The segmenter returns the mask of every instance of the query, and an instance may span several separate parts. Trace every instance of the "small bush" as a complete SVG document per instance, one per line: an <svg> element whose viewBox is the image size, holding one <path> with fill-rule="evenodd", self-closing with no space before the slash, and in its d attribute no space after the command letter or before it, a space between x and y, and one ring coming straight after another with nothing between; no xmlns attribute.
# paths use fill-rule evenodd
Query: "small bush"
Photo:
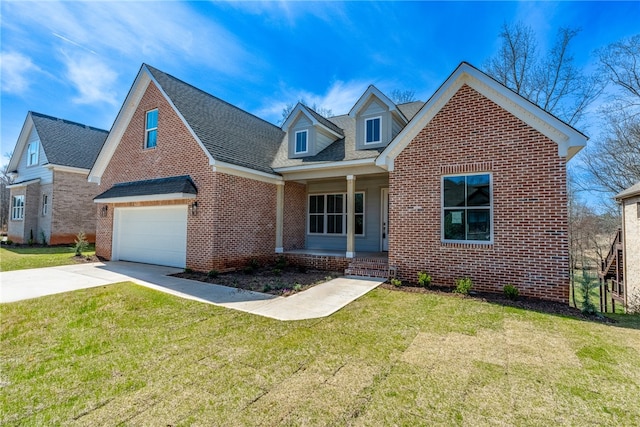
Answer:
<svg viewBox="0 0 640 427"><path fill-rule="evenodd" d="M184 273L189 274L193 273L193 270L190 268L185 268L184 271Z"/></svg>
<svg viewBox="0 0 640 427"><path fill-rule="evenodd" d="M301 284L297 283L295 285L294 283L293 289L295 292L299 292L301 291L303 286Z"/></svg>
<svg viewBox="0 0 640 427"><path fill-rule="evenodd" d="M454 291L453 292L465 295L468 295L472 287L472 282L471 278L467 277L463 278L460 278L455 280L456 287Z"/></svg>
<svg viewBox="0 0 640 427"><path fill-rule="evenodd" d="M207 275L210 278L217 278L219 274L219 272L217 270L213 269L207 273Z"/></svg>
<svg viewBox="0 0 640 427"><path fill-rule="evenodd" d="M270 292L272 289L272 288L269 284L265 284L263 288L263 292L266 293Z"/></svg>
<svg viewBox="0 0 640 427"><path fill-rule="evenodd" d="M250 275L254 273L254 268L251 266L247 266L243 268L243 273L247 275Z"/></svg>
<svg viewBox="0 0 640 427"><path fill-rule="evenodd" d="M283 256L283 255L279 255L276 261L276 268L282 270L287 266L287 262L286 257Z"/></svg>
<svg viewBox="0 0 640 427"><path fill-rule="evenodd" d="M397 287L401 287L402 285L402 281L398 279L394 278L393 278L389 280L391 281L390 282L393 286Z"/></svg>
<svg viewBox="0 0 640 427"><path fill-rule="evenodd" d="M11 239L7 239L7 240L3 242L4 244L9 245L7 246L13 245L13 241Z"/></svg>
<svg viewBox="0 0 640 427"><path fill-rule="evenodd" d="M279 268L274 268L272 271L272 273L276 276L280 276L282 272L283 271Z"/></svg>
<svg viewBox="0 0 640 427"><path fill-rule="evenodd" d="M423 271L422 271L418 273L418 283L421 287L425 287L425 288L430 286L432 280L431 276L427 273Z"/></svg>
<svg viewBox="0 0 640 427"><path fill-rule="evenodd" d="M260 265L259 261L255 258L252 258L249 263L248 266L255 270L259 269L261 265Z"/></svg>
<svg viewBox="0 0 640 427"><path fill-rule="evenodd" d="M297 268L298 272L303 274L307 273L307 266L302 264L301 264L297 266Z"/></svg>
<svg viewBox="0 0 640 427"><path fill-rule="evenodd" d="M503 287L504 294L507 298L511 300L515 300L518 298L519 294L517 287L511 284L508 284Z"/></svg>
<svg viewBox="0 0 640 427"><path fill-rule="evenodd" d="M86 251L89 245L89 243L86 239L86 234L82 231L81 231L76 235L75 242L75 255L78 256L82 256L82 252Z"/></svg>

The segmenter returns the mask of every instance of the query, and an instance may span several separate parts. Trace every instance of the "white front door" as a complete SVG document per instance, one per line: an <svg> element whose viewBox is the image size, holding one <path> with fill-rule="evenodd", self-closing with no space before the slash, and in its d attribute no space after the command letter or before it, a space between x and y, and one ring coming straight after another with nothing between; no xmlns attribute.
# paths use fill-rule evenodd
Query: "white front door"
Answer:
<svg viewBox="0 0 640 427"><path fill-rule="evenodd" d="M389 233L389 192L388 188L380 190L382 191L381 199L382 203L381 228L381 234L382 238L381 241L382 251L388 251Z"/></svg>

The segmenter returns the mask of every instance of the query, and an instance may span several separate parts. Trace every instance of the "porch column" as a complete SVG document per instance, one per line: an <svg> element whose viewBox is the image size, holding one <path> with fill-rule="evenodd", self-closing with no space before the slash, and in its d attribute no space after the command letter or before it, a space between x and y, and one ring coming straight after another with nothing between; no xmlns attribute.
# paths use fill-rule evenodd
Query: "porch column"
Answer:
<svg viewBox="0 0 640 427"><path fill-rule="evenodd" d="M283 232L284 210L284 181L278 181L276 184L276 188L277 192L276 197L276 227L275 225L276 232L275 253L283 253Z"/></svg>
<svg viewBox="0 0 640 427"><path fill-rule="evenodd" d="M347 175L347 243L346 258L355 258L355 175Z"/></svg>

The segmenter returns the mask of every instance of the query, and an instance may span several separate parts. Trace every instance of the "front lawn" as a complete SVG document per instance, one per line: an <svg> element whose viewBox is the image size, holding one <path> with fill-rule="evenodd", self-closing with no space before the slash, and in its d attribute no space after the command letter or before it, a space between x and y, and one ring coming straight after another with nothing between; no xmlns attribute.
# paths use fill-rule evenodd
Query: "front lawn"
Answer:
<svg viewBox="0 0 640 427"><path fill-rule="evenodd" d="M447 294L418 294L378 288L328 318L294 322L283 322L179 298L128 283L113 285L1 305L0 424L7 425L340 425L372 426L389 425L640 425L640 316L615 316L619 323L605 324L520 309Z"/></svg>
<svg viewBox="0 0 640 427"><path fill-rule="evenodd" d="M35 268L49 267L72 264L82 261L75 257L75 250L73 245L69 246L36 246L32 247L26 246L7 246L3 245L0 249L0 271L8 271ZM92 243L86 252L82 252L84 256L92 257L95 256L95 247Z"/></svg>

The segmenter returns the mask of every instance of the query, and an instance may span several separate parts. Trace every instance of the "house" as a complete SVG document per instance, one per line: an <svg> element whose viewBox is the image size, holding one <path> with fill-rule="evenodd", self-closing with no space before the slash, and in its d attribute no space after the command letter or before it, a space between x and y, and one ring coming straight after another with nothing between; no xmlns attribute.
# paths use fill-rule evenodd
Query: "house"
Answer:
<svg viewBox="0 0 640 427"><path fill-rule="evenodd" d="M601 279L604 283L611 282L611 288L613 301L618 301L622 303L626 310L636 312L640 311L640 182L615 195L615 199L621 204L622 220L622 228L618 230L610 250L600 270Z"/></svg>
<svg viewBox="0 0 640 427"><path fill-rule="evenodd" d="M506 283L515 284L523 295L567 302L569 290L569 278L566 162L586 144L587 137L468 64L462 63L426 103L419 102L397 105L373 85L366 90L347 114L326 118L299 103L279 128L150 66L143 64L88 178L99 185L96 252L104 258L157 263L204 271L233 269L245 265L251 258L271 259L278 253L294 262L327 269L348 269L350 273L392 272L404 281L415 282L418 271L429 271L435 284L451 286L456 278L471 276L475 289L500 292Z"/></svg>
<svg viewBox="0 0 640 427"><path fill-rule="evenodd" d="M8 238L17 243L44 242L54 245L58 244L73 243L77 234L82 231L92 243L95 239L96 209L92 199L97 194L98 186L87 181L88 174L109 132L104 130L34 112L28 112L7 169L13 183L7 187L10 189L10 210L8 226Z"/></svg>

